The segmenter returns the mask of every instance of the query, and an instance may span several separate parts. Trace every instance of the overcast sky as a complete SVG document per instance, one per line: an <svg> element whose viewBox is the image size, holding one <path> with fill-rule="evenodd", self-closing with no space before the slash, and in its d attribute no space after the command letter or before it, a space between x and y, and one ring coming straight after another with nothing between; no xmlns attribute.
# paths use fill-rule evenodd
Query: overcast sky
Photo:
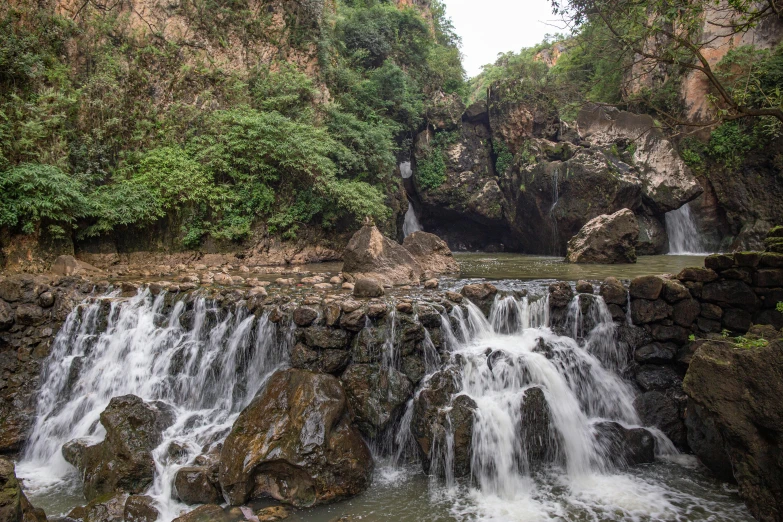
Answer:
<svg viewBox="0 0 783 522"><path fill-rule="evenodd" d="M555 23L555 18L551 11L551 4L549 0L445 0L447 15L452 19L457 33L463 38L462 52L464 56L463 64L469 76L474 76L479 73L482 65L494 62L499 52L518 51L524 47L529 47L541 41L547 33L557 33L558 29L545 23Z"/></svg>

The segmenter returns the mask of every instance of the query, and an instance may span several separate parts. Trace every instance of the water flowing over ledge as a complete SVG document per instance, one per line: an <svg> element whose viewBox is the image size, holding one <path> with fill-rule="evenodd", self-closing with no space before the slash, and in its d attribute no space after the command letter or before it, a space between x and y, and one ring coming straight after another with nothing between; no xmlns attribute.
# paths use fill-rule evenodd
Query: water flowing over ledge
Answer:
<svg viewBox="0 0 783 522"><path fill-rule="evenodd" d="M403 401L384 431L368 441L378 465L371 490L351 502L360 513L378 506L405 521L427 517L466 520L630 520L745 520L749 515L730 493L718 491L704 480L694 479L686 486L677 482L677 476L692 472L669 461L692 462L678 453L658 429L642 429L633 404L634 389L622 375L630 361L617 338L616 326L602 297L583 293L572 298L564 316L552 316L549 300L508 293L490 300L485 312L468 299L449 307L414 301L413 325L425 324L419 345L424 373L414 393ZM146 493L155 499L162 521L170 521L188 507L174 499L173 484L177 471L219 447L236 420L276 370L288 366L299 329L290 316L273 323L268 312L251 314L244 305L224 306L201 297L188 299L142 289L135 297L121 298L115 293L86 300L71 313L58 335L44 370L33 432L18 469L34 499L61 499L60 510L84 501L72 492L82 479L62 457L61 446L77 438L95 444L107 435L98 418L113 397L133 394L173 412L173 421L152 453L156 474ZM367 346L383 374L399 373L409 354L407 314L397 311L394 298L386 298L390 313L372 319L366 314L355 338L372 331L382 332ZM659 459L647 470L630 467L607 434L613 429L637 433ZM442 392L444 381L448 388L429 425L421 420L423 396ZM405 485L420 483L421 458L429 470L428 493L424 499L410 492ZM318 508L300 513L302 520L329 520L335 513ZM421 448L421 425L433 434L429 447ZM401 507L398 488L412 495L411 506ZM469 423L456 415L467 406Z"/></svg>

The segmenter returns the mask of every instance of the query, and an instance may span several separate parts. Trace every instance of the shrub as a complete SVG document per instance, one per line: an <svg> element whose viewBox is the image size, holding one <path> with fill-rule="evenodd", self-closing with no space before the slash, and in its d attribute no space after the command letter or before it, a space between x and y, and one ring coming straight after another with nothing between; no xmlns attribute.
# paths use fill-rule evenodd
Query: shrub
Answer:
<svg viewBox="0 0 783 522"><path fill-rule="evenodd" d="M90 215L90 203L84 195L82 185L59 168L51 165L24 163L0 173L0 226L18 227L26 234L38 232L43 224L54 237L66 236L66 228L72 227L76 219Z"/></svg>

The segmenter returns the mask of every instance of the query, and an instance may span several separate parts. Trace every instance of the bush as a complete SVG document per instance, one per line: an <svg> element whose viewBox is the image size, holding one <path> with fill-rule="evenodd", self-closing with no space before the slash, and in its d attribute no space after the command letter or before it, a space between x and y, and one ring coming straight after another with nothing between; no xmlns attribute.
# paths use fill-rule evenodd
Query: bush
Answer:
<svg viewBox="0 0 783 522"><path fill-rule="evenodd" d="M91 214L90 203L84 195L84 189L79 182L55 166L29 163L24 163L0 173L0 226L17 227L23 232L29 234L38 232L44 224L49 233L56 237L66 236L66 228L72 228L77 219Z"/></svg>

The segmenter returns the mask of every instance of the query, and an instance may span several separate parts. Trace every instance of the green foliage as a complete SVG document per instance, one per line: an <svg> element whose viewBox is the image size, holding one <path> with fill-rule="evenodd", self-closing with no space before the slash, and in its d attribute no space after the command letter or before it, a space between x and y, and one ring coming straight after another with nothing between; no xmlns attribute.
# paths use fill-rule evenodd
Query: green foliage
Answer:
<svg viewBox="0 0 783 522"><path fill-rule="evenodd" d="M509 167L513 164L513 155L509 150L506 144L501 139L497 139L492 142L494 152L496 157L495 168L497 174L501 175L506 172Z"/></svg>
<svg viewBox="0 0 783 522"><path fill-rule="evenodd" d="M75 220L90 214L90 205L83 193L83 188L80 183L55 166L25 163L0 173L0 226L17 227L27 234L36 233L44 224L53 236L65 236L67 227L73 226Z"/></svg>
<svg viewBox="0 0 783 522"><path fill-rule="evenodd" d="M779 313L783 313L783 301L776 303L776 309Z"/></svg>
<svg viewBox="0 0 783 522"><path fill-rule="evenodd" d="M426 189L434 189L439 187L445 182L446 178L445 172L446 168L443 152L439 150L432 150L425 158L418 160L416 171L417 178L422 187Z"/></svg>
<svg viewBox="0 0 783 522"><path fill-rule="evenodd" d="M749 338L742 336L738 336L733 339L733 342L740 348L746 349L761 348L766 347L769 343L766 339L760 338Z"/></svg>
<svg viewBox="0 0 783 522"><path fill-rule="evenodd" d="M273 70L271 66L261 66L251 72L248 84L253 107L262 111L276 111L291 118L311 116L312 105L317 93L313 80L290 63L283 62L276 65L277 70Z"/></svg>

